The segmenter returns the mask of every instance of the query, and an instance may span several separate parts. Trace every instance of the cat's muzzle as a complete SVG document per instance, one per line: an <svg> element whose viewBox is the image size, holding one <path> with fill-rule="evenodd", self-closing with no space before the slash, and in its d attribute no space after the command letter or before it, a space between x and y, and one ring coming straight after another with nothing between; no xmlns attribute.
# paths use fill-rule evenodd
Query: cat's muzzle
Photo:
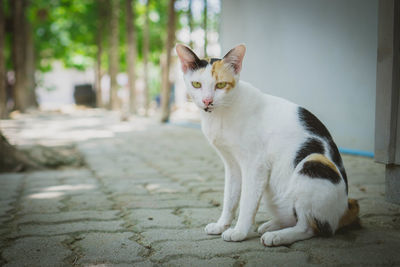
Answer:
<svg viewBox="0 0 400 267"><path fill-rule="evenodd" d="M212 103L211 105L204 108L203 110L206 112L207 112L211 113L213 110L213 108Z"/></svg>

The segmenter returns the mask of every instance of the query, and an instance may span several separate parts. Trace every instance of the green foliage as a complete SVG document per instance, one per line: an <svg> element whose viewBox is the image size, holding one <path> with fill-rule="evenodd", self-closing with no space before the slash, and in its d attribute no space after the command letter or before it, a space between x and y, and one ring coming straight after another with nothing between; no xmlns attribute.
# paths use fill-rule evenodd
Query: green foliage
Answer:
<svg viewBox="0 0 400 267"><path fill-rule="evenodd" d="M81 70L94 67L98 50L97 43L98 33L102 34L102 69L108 71L109 37L109 29L110 13L109 0L30 0L26 12L27 17L33 32L35 55L37 69L43 72L50 71L54 60L62 61L66 68L75 68ZM165 43L167 35L168 9L169 0L150 0L149 13L149 51L149 79L150 93L152 97L159 93L161 76L160 59L165 51ZM143 42L145 18L146 0L135 0L134 5L134 24L136 35L137 60L136 65L138 74L140 76L143 57ZM127 70L127 61L126 4L125 0L118 0L120 4L119 27L119 41L120 73ZM176 26L178 30L187 24L187 14L188 0L176 0ZM7 67L11 69L11 34L7 34L6 49ZM5 8L8 21L12 21L11 1L5 1ZM209 27L216 29L217 16L209 16ZM201 27L202 19L198 18L193 21L194 27Z"/></svg>
<svg viewBox="0 0 400 267"><path fill-rule="evenodd" d="M109 21L108 17L109 9L107 1L91 0L36 0L30 2L27 12L28 18L33 28L36 54L38 59L37 64L38 69L42 71L49 71L53 60L61 60L67 68L76 68L82 70L94 65L97 50L96 39L98 30L102 31L103 37L103 66L106 70L107 65L108 41L108 30L107 28ZM167 8L168 0L151 0L149 15L150 21L150 55L149 60L155 64L159 64L159 58L164 49L164 44L166 36L167 19ZM145 10L145 1L135 1L135 24L138 60L142 60L143 42L143 34ZM126 23L125 0L120 0L120 11L119 28L120 44L119 48L120 62L120 71L125 71L127 67L126 60ZM99 20L105 20L103 29L99 29ZM99 14L99 8L103 8L104 11L101 18Z"/></svg>
<svg viewBox="0 0 400 267"><path fill-rule="evenodd" d="M38 68L42 71L50 71L52 60L56 59L63 61L66 67L71 67L79 69L84 69L92 65L96 50L95 40L97 16L97 1L91 0L54 0L50 1L42 0L36 0L31 2L28 11L28 17L33 29L36 54L38 58Z"/></svg>

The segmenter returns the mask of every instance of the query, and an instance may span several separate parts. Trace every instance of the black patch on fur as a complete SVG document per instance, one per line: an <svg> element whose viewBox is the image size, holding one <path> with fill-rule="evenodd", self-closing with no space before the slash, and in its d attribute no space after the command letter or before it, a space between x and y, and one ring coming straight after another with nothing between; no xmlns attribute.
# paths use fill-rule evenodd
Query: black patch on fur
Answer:
<svg viewBox="0 0 400 267"><path fill-rule="evenodd" d="M348 184L347 175L343 165L342 159L340 155L339 151L336 145L332 139L328 141L328 143L330 150L330 155L332 159L332 160L338 168L345 182L346 188L346 193L348 193Z"/></svg>
<svg viewBox="0 0 400 267"><path fill-rule="evenodd" d="M332 138L328 130L327 129L318 118L313 115L312 113L305 109L301 107L300 106L298 112L300 120L307 131L322 138L329 140L333 139Z"/></svg>
<svg viewBox="0 0 400 267"><path fill-rule="evenodd" d="M186 51L192 55L193 61L189 62L188 68L192 70L193 71L201 68L205 68L209 63L208 61L203 59L199 59L195 53L187 47L185 46Z"/></svg>
<svg viewBox="0 0 400 267"><path fill-rule="evenodd" d="M294 166L296 166L305 158L309 155L314 154L312 153L324 154L325 152L324 146L323 146L322 142L315 138L309 138L302 144L301 148L297 151L296 156L294 160Z"/></svg>
<svg viewBox="0 0 400 267"><path fill-rule="evenodd" d="M211 65L216 62L222 60L218 58L212 58L211 57L210 62Z"/></svg>
<svg viewBox="0 0 400 267"><path fill-rule="evenodd" d="M339 174L334 170L330 167L318 161L306 161L303 166L299 173L307 176L311 178L327 179L328 180L334 184L336 184L340 182L341 178Z"/></svg>
<svg viewBox="0 0 400 267"><path fill-rule="evenodd" d="M298 220L298 217L295 207L293 207L293 214L297 223Z"/></svg>
<svg viewBox="0 0 400 267"><path fill-rule="evenodd" d="M333 140L332 137L327 129L319 119L306 109L299 107L298 112L300 121L306 130L312 134L316 135L326 140L329 147L329 153L332 160L338 168L345 182L346 192L348 192L348 186L347 175L344 168L341 156L336 145Z"/></svg>
<svg viewBox="0 0 400 267"><path fill-rule="evenodd" d="M325 237L329 237L333 235L333 232L331 227L329 223L327 222L322 222L314 218L316 225L316 227L318 231L318 235Z"/></svg>

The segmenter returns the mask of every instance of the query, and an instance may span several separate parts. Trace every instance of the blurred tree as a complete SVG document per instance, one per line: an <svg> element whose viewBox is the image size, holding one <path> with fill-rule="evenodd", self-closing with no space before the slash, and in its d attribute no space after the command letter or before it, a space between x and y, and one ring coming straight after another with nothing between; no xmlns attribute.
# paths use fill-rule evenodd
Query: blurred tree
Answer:
<svg viewBox="0 0 400 267"><path fill-rule="evenodd" d="M35 89L36 85L35 78L35 68L36 70L35 61L35 50L32 30L31 23L26 19L24 20L25 24L24 26L25 36L25 62L26 80L26 84L27 88L25 89L27 92L27 107L38 107L38 104Z"/></svg>
<svg viewBox="0 0 400 267"><path fill-rule="evenodd" d="M97 29L96 42L97 50L96 54L95 75L96 102L98 107L103 107L102 92L101 80L103 75L102 66L103 45L104 37L104 32L106 25L105 20L106 22L107 14L106 9L105 4L106 6L105 0L98 0L97 7Z"/></svg>
<svg viewBox="0 0 400 267"><path fill-rule="evenodd" d="M22 171L29 170L39 169L40 167L26 156L25 154L16 149L16 147L11 145L4 136L0 130L0 173L5 172L18 172Z"/></svg>
<svg viewBox="0 0 400 267"><path fill-rule="evenodd" d="M117 75L119 71L119 19L119 14L120 6L119 0L109 0L110 2L111 17L110 18L110 35L109 58L109 65L110 87L110 105L111 109L116 109L120 106L118 102L118 90Z"/></svg>
<svg viewBox="0 0 400 267"><path fill-rule="evenodd" d="M146 116L148 113L149 106L150 100L149 84L148 67L148 57L150 48L149 45L150 34L149 25L149 14L150 0L147 0L146 3L145 12L144 17L145 15L145 20L143 38L143 72L144 88L144 92L145 106Z"/></svg>
<svg viewBox="0 0 400 267"><path fill-rule="evenodd" d="M170 114L170 103L171 89L171 85L169 77L170 76L171 56L171 52L174 46L175 38L176 27L175 22L175 0L169 0L168 11L167 39L166 42L166 65L162 74L162 85L161 94L162 92L161 103L162 114L161 121L164 122L168 122Z"/></svg>
<svg viewBox="0 0 400 267"><path fill-rule="evenodd" d="M128 49L127 56L128 80L129 96L129 108L131 113L136 113L136 89L135 84L136 76L135 72L136 56L136 36L134 24L135 16L134 8L132 0L126 0L126 19L127 41L127 45Z"/></svg>
<svg viewBox="0 0 400 267"><path fill-rule="evenodd" d="M192 33L193 31L193 21L192 6L193 0L189 0L188 9L188 17L189 33L189 45L192 49L193 47Z"/></svg>
<svg viewBox="0 0 400 267"><path fill-rule="evenodd" d="M0 119L3 119L7 117L7 105L6 107L7 102L6 81L5 55L5 19L4 4L5 0L0 0Z"/></svg>
<svg viewBox="0 0 400 267"><path fill-rule="evenodd" d="M126 71L132 77L138 60L144 72L138 72L146 82L145 107L149 108L149 101L161 92L160 66L162 53L166 59L166 48L168 13L169 0L152 1L122 0L1 0L6 2L6 12L10 21L17 26L7 24L5 54L7 71L16 68L16 76L17 80L15 94L20 100L15 102L26 107L35 100L34 88L37 83L44 88L42 79L35 82L34 77L35 70L38 74L51 70L54 61L62 61L66 68L75 68L81 71L92 67L95 71L95 87L98 92L98 103L101 98L100 92L101 87L100 80L103 74L117 66L115 73ZM116 20L111 23L111 6L119 3L130 4L133 9L125 8L120 10ZM130 79L129 89L134 91L134 80ZM117 34L111 34L111 25L117 30ZM193 20L193 29L201 24ZM183 11L178 9L175 14L179 16ZM11 31L14 27L16 30L15 34ZM134 103L135 99L130 99L130 103ZM116 85L116 78L111 82ZM23 17L24 21L16 19ZM16 53L17 49L23 53Z"/></svg>
<svg viewBox="0 0 400 267"><path fill-rule="evenodd" d="M25 60L26 56L26 44L27 40L26 35L26 19L25 14L27 2L26 0L13 0L12 3L13 32L13 47L12 51L13 55L13 65L15 74L14 93L15 108L20 111L24 112L28 105L27 98L29 94L27 90L27 76Z"/></svg>
<svg viewBox="0 0 400 267"><path fill-rule="evenodd" d="M203 3L204 3L203 10L203 21L204 39L204 57L205 57L209 56L207 55L208 37L207 23L208 19L208 9L207 0L204 0Z"/></svg>

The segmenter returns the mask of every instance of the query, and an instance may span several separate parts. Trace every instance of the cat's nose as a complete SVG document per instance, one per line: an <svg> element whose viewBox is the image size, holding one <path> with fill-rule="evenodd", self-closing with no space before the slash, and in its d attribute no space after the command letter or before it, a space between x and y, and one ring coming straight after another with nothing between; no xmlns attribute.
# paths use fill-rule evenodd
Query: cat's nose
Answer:
<svg viewBox="0 0 400 267"><path fill-rule="evenodd" d="M212 105L213 99L212 98L206 98L201 101L206 105L204 106L208 107L211 103Z"/></svg>

